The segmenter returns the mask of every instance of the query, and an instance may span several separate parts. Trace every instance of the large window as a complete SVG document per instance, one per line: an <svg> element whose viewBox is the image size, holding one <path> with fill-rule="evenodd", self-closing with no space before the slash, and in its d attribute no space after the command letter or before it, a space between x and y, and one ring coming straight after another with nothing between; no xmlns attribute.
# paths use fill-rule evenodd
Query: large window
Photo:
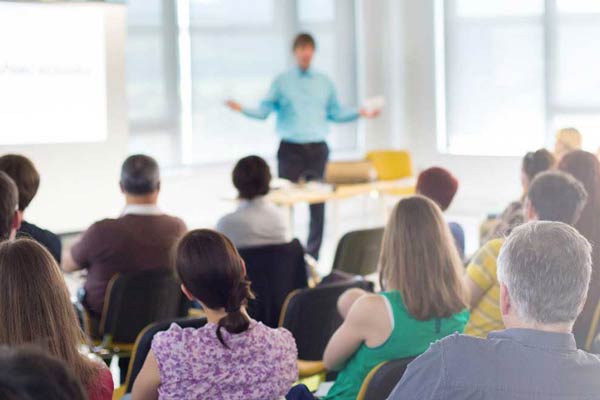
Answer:
<svg viewBox="0 0 600 400"><path fill-rule="evenodd" d="M595 151L600 145L600 76L597 72L600 60L600 1L594 0L438 0L438 51L437 57L438 79L438 114L441 151L457 154L517 155L552 143L554 133L559 127L572 126L582 130L585 148Z"/></svg>
<svg viewBox="0 0 600 400"><path fill-rule="evenodd" d="M128 89L132 151L141 151L152 154L166 164L192 164L233 160L250 153L273 156L278 142L273 116L267 122L253 120L231 111L224 106L225 99L232 98L251 106L257 105L265 94L276 75L292 65L290 42L297 31L304 30L311 32L317 40L315 67L334 79L342 102L351 105L356 104L355 36L354 27L354 1L340 0L129 0L128 5L129 36L127 50ZM331 143L334 150L355 149L358 143L356 123L332 127Z"/></svg>

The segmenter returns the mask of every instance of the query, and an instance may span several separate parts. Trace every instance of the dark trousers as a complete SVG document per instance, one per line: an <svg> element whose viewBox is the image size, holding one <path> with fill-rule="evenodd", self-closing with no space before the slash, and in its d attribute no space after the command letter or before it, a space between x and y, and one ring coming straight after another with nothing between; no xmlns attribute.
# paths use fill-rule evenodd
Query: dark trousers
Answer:
<svg viewBox="0 0 600 400"><path fill-rule="evenodd" d="M326 142L299 144L283 141L281 141L278 153L278 167L279 177L295 182L302 180L319 180L323 178L329 154L329 149ZM310 221L309 234L307 242L307 252L317 260L322 242L325 213L325 203L310 205Z"/></svg>

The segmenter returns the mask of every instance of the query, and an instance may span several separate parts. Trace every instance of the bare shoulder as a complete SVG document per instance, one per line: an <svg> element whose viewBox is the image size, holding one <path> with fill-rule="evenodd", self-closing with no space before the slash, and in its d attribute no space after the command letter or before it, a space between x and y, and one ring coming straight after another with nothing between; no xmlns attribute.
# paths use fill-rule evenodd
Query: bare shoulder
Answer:
<svg viewBox="0 0 600 400"><path fill-rule="evenodd" d="M362 295L360 298L358 298L351 308L348 315L348 319L352 319L353 321L368 324L373 321L380 320L382 315L386 315L386 308L385 299L380 295L370 293Z"/></svg>

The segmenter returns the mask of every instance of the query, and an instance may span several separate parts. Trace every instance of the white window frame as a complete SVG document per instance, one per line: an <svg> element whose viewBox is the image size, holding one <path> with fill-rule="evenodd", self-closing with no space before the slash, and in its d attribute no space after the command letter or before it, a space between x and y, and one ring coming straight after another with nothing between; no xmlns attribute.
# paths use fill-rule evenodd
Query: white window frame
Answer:
<svg viewBox="0 0 600 400"><path fill-rule="evenodd" d="M193 160L191 152L194 133L192 122L192 76L191 31L195 32L213 29L207 28L190 27L190 0L162 0L162 28L164 45L163 56L165 71L164 83L169 106L167 118L130 121L130 134L135 135L142 135L146 132L165 130L174 131L173 140L177 141L175 161L170 167L190 167L214 164L219 162ZM353 25L353 34L349 36L336 34L336 40L340 41L336 48L352 49L352 59L357 59L356 42L356 15L358 8L355 1L336 0L336 18L353 16L352 20L343 23ZM300 27L297 12L298 0L274 0L275 14L290 20L282 25L286 28L284 34L291 40ZM343 96L343 103L357 102L359 89L357 68L353 70L353 79L349 82L350 96ZM356 133L356 148L349 151L360 151L364 143L362 127L357 123ZM215 29L254 29L243 27L216 27ZM291 53L287 60L288 67L294 65ZM130 30L158 29L156 28L140 28L128 26ZM317 28L323 23L316 23Z"/></svg>
<svg viewBox="0 0 600 400"><path fill-rule="evenodd" d="M555 61L555 55L557 47L558 14L556 0L544 0L545 9L542 16L544 44L544 117L545 127L544 138L546 147L553 145L555 133L553 123L554 118L561 115L575 115L580 114L586 116L595 114L600 116L600 106L571 106L558 103L555 88L557 77ZM465 155L459 152L451 152L446 117L447 113L446 44L445 46L447 10L445 6L445 0L435 0L434 11L435 70L436 98L436 124L438 153L454 155ZM475 154L470 152L466 155L487 155L485 149L481 149Z"/></svg>

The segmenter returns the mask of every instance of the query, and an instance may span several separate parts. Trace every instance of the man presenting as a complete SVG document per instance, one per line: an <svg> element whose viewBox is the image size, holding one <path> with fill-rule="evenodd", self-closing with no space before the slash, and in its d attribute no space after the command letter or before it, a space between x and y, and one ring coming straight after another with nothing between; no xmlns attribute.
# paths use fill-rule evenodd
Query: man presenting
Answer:
<svg viewBox="0 0 600 400"><path fill-rule="evenodd" d="M329 149L325 140L328 132L328 121L340 123L354 121L360 117L371 118L379 114L378 110L343 108L338 102L333 83L327 76L310 69L316 46L312 36L305 33L298 34L293 43L293 51L297 65L290 70L279 75L273 82L267 95L257 109L247 108L232 100L227 101L227 105L232 109L252 118L266 119L273 110L277 115L276 129L281 139L278 155L278 168L280 177L296 182L302 179L322 179L329 154ZM310 205L310 226L306 252L318 259L323 233L325 208L323 203Z"/></svg>

